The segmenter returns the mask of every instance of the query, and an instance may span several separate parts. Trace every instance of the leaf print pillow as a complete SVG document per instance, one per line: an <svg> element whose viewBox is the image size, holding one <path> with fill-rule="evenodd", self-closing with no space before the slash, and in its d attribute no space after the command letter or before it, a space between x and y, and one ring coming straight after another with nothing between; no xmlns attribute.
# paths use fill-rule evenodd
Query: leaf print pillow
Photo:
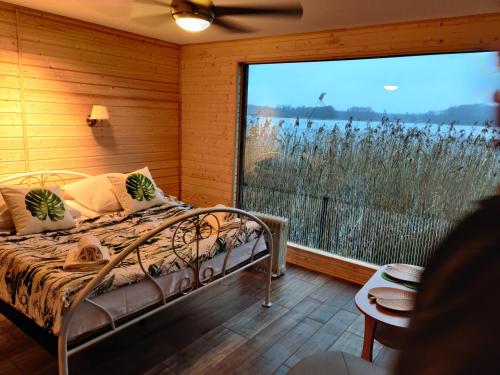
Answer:
<svg viewBox="0 0 500 375"><path fill-rule="evenodd" d="M37 187L19 186L0 186L0 192L8 208L15 226L18 235L23 235L73 228L75 224L70 211L63 198L60 190L58 186L44 187Z"/></svg>
<svg viewBox="0 0 500 375"><path fill-rule="evenodd" d="M25 197L25 207L31 212L32 216L37 218L40 220L46 220L48 217L52 222L58 221L64 218L65 210L64 204L61 198L51 191L46 189L38 188L28 192Z"/></svg>
<svg viewBox="0 0 500 375"><path fill-rule="evenodd" d="M149 169L146 167L142 169L128 174L119 176L113 175L108 176L108 179L113 186L115 194L126 214L128 214L149 208L155 206L161 205L169 202L169 199L165 197L161 190L157 187L150 173Z"/></svg>
<svg viewBox="0 0 500 375"><path fill-rule="evenodd" d="M149 201L153 200L156 196L156 190L154 185L151 179L140 173L133 173L127 176L125 185L128 194L134 199L138 201L142 201L144 200Z"/></svg>

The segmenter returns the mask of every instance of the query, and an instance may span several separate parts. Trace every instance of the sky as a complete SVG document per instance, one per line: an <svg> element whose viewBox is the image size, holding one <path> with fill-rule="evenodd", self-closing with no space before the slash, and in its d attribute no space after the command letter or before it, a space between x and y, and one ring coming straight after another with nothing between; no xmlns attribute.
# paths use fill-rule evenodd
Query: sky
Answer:
<svg viewBox="0 0 500 375"><path fill-rule="evenodd" d="M332 105L335 109L344 110L354 106L372 107L374 111L392 113L422 113L430 110L439 111L456 105L481 103L493 104L492 96L495 90L500 88L500 69L497 65L498 58L496 52L448 54L316 62L267 64L255 64L249 66L248 95L248 104L272 106L286 105L295 106L311 106L322 105L318 99L321 93L326 93L323 100L325 105ZM399 86L396 91L387 91L384 86Z"/></svg>

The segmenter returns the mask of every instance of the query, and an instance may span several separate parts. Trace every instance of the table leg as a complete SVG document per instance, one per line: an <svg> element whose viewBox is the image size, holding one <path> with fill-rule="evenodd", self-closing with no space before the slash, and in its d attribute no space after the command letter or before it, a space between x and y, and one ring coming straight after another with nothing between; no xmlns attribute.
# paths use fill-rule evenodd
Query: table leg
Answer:
<svg viewBox="0 0 500 375"><path fill-rule="evenodd" d="M376 320L371 316L365 315L364 338L361 358L362 358L371 362L372 360L372 356L374 340L374 336L376 324Z"/></svg>

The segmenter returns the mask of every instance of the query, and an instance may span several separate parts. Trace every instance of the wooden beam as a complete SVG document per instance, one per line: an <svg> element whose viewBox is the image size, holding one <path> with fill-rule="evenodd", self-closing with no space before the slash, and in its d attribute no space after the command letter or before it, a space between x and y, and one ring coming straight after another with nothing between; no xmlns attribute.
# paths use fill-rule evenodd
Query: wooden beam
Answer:
<svg viewBox="0 0 500 375"><path fill-rule="evenodd" d="M363 286L373 275L379 267L367 263L338 256L323 251L310 248L289 242L287 250L287 263L293 264L305 268L355 283Z"/></svg>

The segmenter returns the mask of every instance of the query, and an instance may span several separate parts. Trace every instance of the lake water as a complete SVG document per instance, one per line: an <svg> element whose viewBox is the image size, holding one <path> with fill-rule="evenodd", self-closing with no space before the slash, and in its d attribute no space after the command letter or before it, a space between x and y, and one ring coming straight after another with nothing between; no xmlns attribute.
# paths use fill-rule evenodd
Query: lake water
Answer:
<svg viewBox="0 0 500 375"><path fill-rule="evenodd" d="M498 138L500 134L500 129L496 127L490 127L470 125L453 125L452 132L453 135L466 137L470 135L474 136L483 135L487 138ZM247 118L247 128L254 124L262 126L268 121L270 126L277 126L282 123L281 128L283 131L292 130L295 126L296 122L295 118L268 117L268 118L249 115ZM412 129L427 130L432 134L437 135L450 135L450 125L445 125L421 123L401 123L402 127L406 130ZM312 130L324 127L325 131L331 131L336 125L340 131L344 131L346 126L349 121L345 120L319 120L313 119L309 127ZM373 129L381 126L380 121L374 121L370 122L364 121L352 121L353 129L359 129L360 134L370 127ZM308 130L308 119L300 119L297 129L303 133Z"/></svg>

